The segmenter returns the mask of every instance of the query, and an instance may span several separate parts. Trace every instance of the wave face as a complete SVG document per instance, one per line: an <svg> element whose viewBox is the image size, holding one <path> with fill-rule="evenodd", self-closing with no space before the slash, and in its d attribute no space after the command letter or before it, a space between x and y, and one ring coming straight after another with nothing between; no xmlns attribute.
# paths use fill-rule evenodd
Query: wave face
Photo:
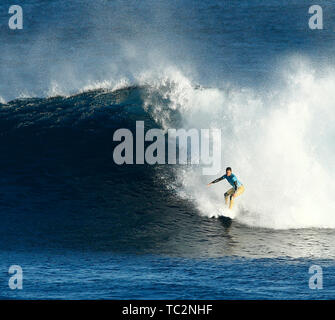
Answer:
<svg viewBox="0 0 335 320"><path fill-rule="evenodd" d="M28 187L32 193L40 193L43 188L51 189L59 182L60 196L68 191L67 184L77 180L90 179L88 188L92 188L92 183L98 183L101 194L106 194L108 189L99 184L99 179L115 187L108 199L127 204L129 211L136 210L139 200L147 209L154 203L160 209L165 206L179 207L183 200L187 208L191 206L202 215L210 217L218 215L218 209L223 208L223 193L229 187L224 181L208 189L204 186L214 177L202 176L201 166L167 166L132 165L119 166L113 163L113 147L117 144L111 140L117 128L128 128L134 131L136 121L143 120L147 128L220 128L222 132L222 169L231 165L246 188L246 193L237 200L236 220L249 226L279 229L296 228L335 228L334 214L335 204L332 196L334 192L334 152L330 147L335 133L332 125L335 79L331 71L321 76L300 60L291 60L291 69L283 72L281 85L263 93L250 89L230 86L226 89L196 87L191 80L175 69L166 69L163 77L147 80L140 86L127 86L116 90L95 89L67 97L58 96L49 98L15 100L0 106L1 167L6 170L9 181L20 179L20 187ZM159 203L156 197L166 191L172 198Z"/></svg>

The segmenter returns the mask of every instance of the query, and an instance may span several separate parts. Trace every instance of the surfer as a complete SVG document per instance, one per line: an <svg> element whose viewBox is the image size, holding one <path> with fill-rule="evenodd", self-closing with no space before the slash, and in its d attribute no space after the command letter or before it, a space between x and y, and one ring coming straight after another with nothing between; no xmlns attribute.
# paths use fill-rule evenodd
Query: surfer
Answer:
<svg viewBox="0 0 335 320"><path fill-rule="evenodd" d="M244 187L242 184L236 177L232 172L232 171L231 167L227 167L226 170L226 174L219 178L209 183L208 186L210 185L218 182L225 179L231 184L233 188L230 189L224 194L225 200L226 205L228 205L228 199L230 199L229 209L232 209L234 202L235 198L240 195L244 192Z"/></svg>

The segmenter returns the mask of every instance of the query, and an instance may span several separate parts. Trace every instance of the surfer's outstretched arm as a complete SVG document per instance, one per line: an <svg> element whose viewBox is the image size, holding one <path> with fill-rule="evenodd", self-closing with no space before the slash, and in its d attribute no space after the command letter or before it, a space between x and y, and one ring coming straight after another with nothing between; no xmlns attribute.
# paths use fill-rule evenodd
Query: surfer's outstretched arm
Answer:
<svg viewBox="0 0 335 320"><path fill-rule="evenodd" d="M212 184L216 183L224 179L226 177L224 176L221 177L217 179L216 179L208 184L208 186Z"/></svg>

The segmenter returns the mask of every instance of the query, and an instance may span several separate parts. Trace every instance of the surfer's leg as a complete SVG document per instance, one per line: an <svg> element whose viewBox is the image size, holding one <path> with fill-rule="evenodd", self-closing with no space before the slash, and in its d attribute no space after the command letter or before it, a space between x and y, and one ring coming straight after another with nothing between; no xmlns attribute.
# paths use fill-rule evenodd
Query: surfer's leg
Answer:
<svg viewBox="0 0 335 320"><path fill-rule="evenodd" d="M244 191L245 190L243 185L241 186L237 189L235 193L233 193L230 197L230 202L229 209L233 209L232 208L234 204L234 200L237 196L241 195Z"/></svg>
<svg viewBox="0 0 335 320"><path fill-rule="evenodd" d="M234 188L229 189L224 195L225 199L225 204L228 205L228 200L234 192L235 191Z"/></svg>

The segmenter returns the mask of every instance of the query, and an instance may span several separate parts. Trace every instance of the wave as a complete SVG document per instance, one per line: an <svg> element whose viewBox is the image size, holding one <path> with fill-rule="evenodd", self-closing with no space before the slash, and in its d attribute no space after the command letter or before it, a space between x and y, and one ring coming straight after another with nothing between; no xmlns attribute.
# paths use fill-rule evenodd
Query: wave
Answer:
<svg viewBox="0 0 335 320"><path fill-rule="evenodd" d="M134 129L136 120L144 120L147 127L176 128L219 128L222 132L222 168L231 166L247 190L237 201L236 220L249 226L278 229L299 228L335 228L334 208L334 151L331 146L335 135L335 130L332 124L334 118L335 72L330 71L322 73L300 59L294 59L282 74L281 79L265 90L256 90L228 85L224 88L206 88L194 84L191 79L175 68L168 68L158 77L148 73L142 74L138 85L131 85L129 80L123 79L118 84L109 82L95 83L74 95L65 95L54 85L48 98L26 98L14 100L0 106L0 139L2 148L1 167L23 166L35 159L44 159L44 172L50 172L50 167L66 170L68 177L87 170L91 175L112 170L112 134L118 128ZM218 216L218 212L223 206L223 194L228 187L224 181L207 189L206 184L214 178L202 175L200 166L167 166L162 170L147 165L145 173L163 181L160 187L175 191L180 199L191 201L199 214L209 217ZM151 179L144 186L140 167L125 167L121 174L118 170L108 178L117 181L125 179L130 175L142 183L132 185L135 193L143 194L144 190L150 190Z"/></svg>

